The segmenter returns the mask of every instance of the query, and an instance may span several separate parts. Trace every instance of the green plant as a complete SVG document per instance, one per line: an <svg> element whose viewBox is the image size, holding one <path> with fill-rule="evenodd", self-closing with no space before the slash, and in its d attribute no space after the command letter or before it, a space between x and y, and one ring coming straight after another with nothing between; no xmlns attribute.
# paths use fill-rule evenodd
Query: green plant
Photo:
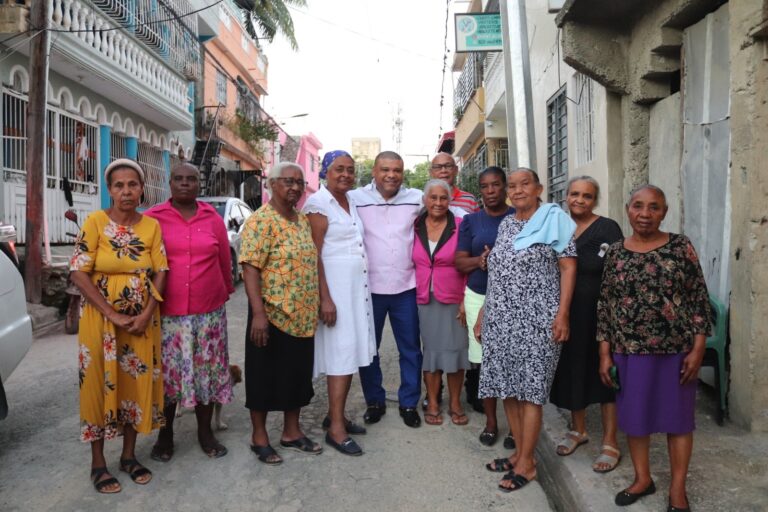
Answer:
<svg viewBox="0 0 768 512"><path fill-rule="evenodd" d="M238 110L228 123L229 128L241 139L248 144L249 148L259 157L263 156L263 149L262 142L267 141L273 142L277 140L278 134L278 129L271 121L263 120L251 120Z"/></svg>

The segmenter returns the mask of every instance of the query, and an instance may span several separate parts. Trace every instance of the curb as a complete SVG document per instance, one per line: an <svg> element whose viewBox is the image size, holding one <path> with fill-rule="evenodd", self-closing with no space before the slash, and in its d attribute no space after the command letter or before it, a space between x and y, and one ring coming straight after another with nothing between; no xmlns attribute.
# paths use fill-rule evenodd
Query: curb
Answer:
<svg viewBox="0 0 768 512"><path fill-rule="evenodd" d="M539 479L555 509L559 511L600 512L612 512L625 509L614 504L615 493L622 488L620 483L614 490L612 486L614 479L609 474L605 475L596 473L591 469L592 460L585 450L580 450L569 456L558 456L555 450L557 444L568 428L568 421L551 403L543 407L543 420L539 443L536 450L536 455L540 463ZM632 512L650 512L655 509L650 508L641 500L631 506ZM631 464L628 453L624 450L621 465Z"/></svg>

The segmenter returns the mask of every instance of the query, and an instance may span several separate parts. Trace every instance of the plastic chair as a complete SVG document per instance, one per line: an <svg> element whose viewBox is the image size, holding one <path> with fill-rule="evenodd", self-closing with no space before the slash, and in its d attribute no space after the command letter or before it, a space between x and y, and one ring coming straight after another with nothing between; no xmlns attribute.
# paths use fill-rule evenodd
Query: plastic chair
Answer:
<svg viewBox="0 0 768 512"><path fill-rule="evenodd" d="M727 377L727 371L725 363L726 353L726 345L728 329L728 315L727 308L715 297L710 295L709 300L713 316L713 326L712 335L706 339L705 351L702 366L713 366L715 373L715 388L719 401L717 420L718 425L723 426L726 409Z"/></svg>

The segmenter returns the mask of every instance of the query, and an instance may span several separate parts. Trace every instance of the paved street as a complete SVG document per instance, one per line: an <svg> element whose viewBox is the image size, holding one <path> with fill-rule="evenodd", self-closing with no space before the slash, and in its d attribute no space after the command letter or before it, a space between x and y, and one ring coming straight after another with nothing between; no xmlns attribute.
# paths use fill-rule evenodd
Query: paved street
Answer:
<svg viewBox="0 0 768 512"><path fill-rule="evenodd" d="M108 443L106 452L110 468L123 484L123 492L114 496L98 495L89 482L89 449L78 441L78 409L76 361L77 348L75 336L55 335L36 340L28 355L10 379L6 388L11 408L8 419L0 423L0 509L4 511L178 510L259 511L412 511L421 510L462 511L550 511L542 488L535 482L519 493L505 494L495 490L499 476L485 471L483 463L505 453L499 442L493 449L481 446L476 437L483 425L480 414L470 412L470 424L462 428L452 425L447 415L443 426L409 429L399 419L396 402L391 402L382 422L369 428L369 435L357 437L366 454L359 458L346 457L329 448L319 456L307 456L289 451L280 451L286 462L279 467L266 467L248 449L250 426L241 385L236 388L236 401L223 409L229 429L218 436L230 451L223 459L209 460L196 443L194 416L190 411L177 421L176 454L167 466L148 458L154 437L139 437L137 449L138 458L154 471L154 480L145 488L132 483L126 474L117 472L120 441ZM228 305L232 362L242 365L246 302L242 284ZM319 441L325 436L319 426L327 405L324 380L316 382L316 397L301 417L306 434ZM383 341L382 354L388 397L396 396L398 368L394 343L389 332ZM365 407L358 379L354 382L348 411L360 422ZM277 414L270 419L272 445L278 445L281 419Z"/></svg>

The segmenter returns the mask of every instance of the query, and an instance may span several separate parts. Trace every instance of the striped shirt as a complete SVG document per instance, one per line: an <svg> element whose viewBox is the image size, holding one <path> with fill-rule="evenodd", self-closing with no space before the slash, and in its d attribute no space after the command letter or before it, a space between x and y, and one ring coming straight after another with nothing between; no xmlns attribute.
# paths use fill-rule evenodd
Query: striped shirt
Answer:
<svg viewBox="0 0 768 512"><path fill-rule="evenodd" d="M460 208L468 213L472 213L478 211L478 204L474 195L468 192L460 190L459 188L454 186L450 206Z"/></svg>

